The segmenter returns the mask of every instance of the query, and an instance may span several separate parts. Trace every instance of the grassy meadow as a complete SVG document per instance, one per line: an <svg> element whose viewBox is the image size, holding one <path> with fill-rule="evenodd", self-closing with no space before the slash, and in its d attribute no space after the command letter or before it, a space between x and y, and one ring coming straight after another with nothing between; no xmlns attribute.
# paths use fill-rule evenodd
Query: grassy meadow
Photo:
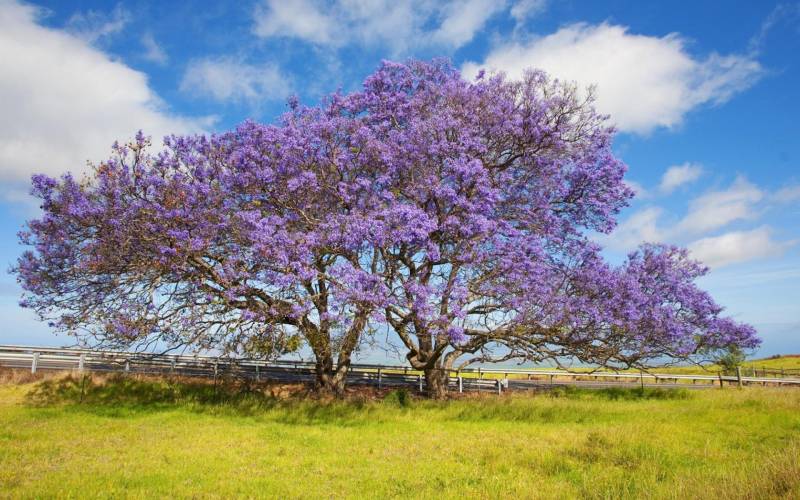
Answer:
<svg viewBox="0 0 800 500"><path fill-rule="evenodd" d="M401 497L442 498L800 498L800 390L763 387L701 391L617 389L594 391L561 389L546 393L469 396L439 402L420 399L407 392L353 391L345 401L313 400L299 386L215 386L202 382L117 377L82 379L63 375L36 381L10 380L0 383L0 498L85 497L278 497L282 498Z"/></svg>
<svg viewBox="0 0 800 500"><path fill-rule="evenodd" d="M786 370L785 377L800 377L800 355L784 355L768 358L747 360L741 363L742 376L751 376L753 368L758 371L765 370ZM691 375L715 375L724 370L720 365L709 363L701 366L696 364L686 365L655 366L647 370L651 373L662 374ZM578 372L592 372L597 367L572 366L569 371ZM525 367L526 370L536 371L540 369L544 371L558 369L554 367ZM484 378L504 378L504 373L488 373L483 375ZM526 378L527 376L512 373L507 374L509 378ZM621 370L620 373L639 373L639 369ZM462 373L466 377L477 377L477 373ZM767 377L779 376L779 374L771 373ZM758 377L764 375L757 372ZM496 370L503 368L491 367ZM606 368L601 371L608 371Z"/></svg>
<svg viewBox="0 0 800 500"><path fill-rule="evenodd" d="M744 361L741 365L743 375L750 375L751 369L762 370L779 370L783 369L793 371L786 376L800 376L795 370L800 370L800 355L788 355L784 356ZM704 369L694 366L677 366L665 368L666 372L681 373L702 373ZM712 372L718 372L721 368L717 365L712 364L704 368Z"/></svg>

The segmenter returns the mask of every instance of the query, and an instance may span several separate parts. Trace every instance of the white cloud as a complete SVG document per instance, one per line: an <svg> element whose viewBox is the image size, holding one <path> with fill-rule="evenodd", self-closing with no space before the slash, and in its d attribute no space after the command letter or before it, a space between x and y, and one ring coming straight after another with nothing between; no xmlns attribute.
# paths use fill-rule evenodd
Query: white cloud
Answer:
<svg viewBox="0 0 800 500"><path fill-rule="evenodd" d="M611 234L602 238L603 242L612 248L619 250L629 250L643 242L686 241L690 238L709 233L734 222L756 218L760 215L758 203L765 197L760 189L743 178L737 178L728 188L706 193L690 201L686 215L676 223L663 225L661 219L664 212L660 207L650 207L640 210L621 222Z"/></svg>
<svg viewBox="0 0 800 500"><path fill-rule="evenodd" d="M712 232L735 222L757 219L762 215L766 198L763 191L740 176L728 188L709 192L690 201L686 215L681 219L670 218L661 207L652 206L638 211L620 223L611 234L598 236L599 242L616 251L629 251L644 242L666 242L686 245L694 257L714 268L771 256L780 256L797 241L777 241L772 238L772 229L765 224L755 229L730 231L716 236Z"/></svg>
<svg viewBox="0 0 800 500"><path fill-rule="evenodd" d="M774 196L775 201L782 203L790 203L795 201L800 200L800 185L795 185L791 186L786 186L777 191Z"/></svg>
<svg viewBox="0 0 800 500"><path fill-rule="evenodd" d="M626 27L607 24L592 25L579 23L566 26L554 33L524 42L508 42L495 47L481 63L468 62L461 68L466 77L473 77L481 68L503 71L513 78L520 78L527 67L542 69L559 78L577 82L583 86L597 84L597 106L600 111L611 115L611 119L622 131L646 134L658 127L674 127L680 124L687 113L700 105L721 103L753 84L762 73L761 65L749 55L721 55L714 53L703 59L694 58L686 49L687 42L675 33L661 37L631 34Z"/></svg>
<svg viewBox="0 0 800 500"><path fill-rule="evenodd" d="M749 41L750 50L754 52L759 52L763 50L770 32L780 24L789 24L796 29L800 20L800 3L778 3L762 22L758 32Z"/></svg>
<svg viewBox="0 0 800 500"><path fill-rule="evenodd" d="M4 182L23 182L33 172L56 174L69 170L75 172L83 170L87 159L99 160L108 156L111 144L116 140L129 140L140 128L157 142L164 134L200 131L211 124L209 120L172 115L149 86L146 75L110 58L84 40L66 32L41 26L37 22L40 11L34 7L13 2L0 2L0 100L4 108L0 118L0 179Z"/></svg>
<svg viewBox="0 0 800 500"><path fill-rule="evenodd" d="M755 185L740 177L727 189L707 193L691 201L687 215L681 220L675 229L676 233L700 234L720 228L735 221L751 219L758 217L756 204L764 198L764 193Z"/></svg>
<svg viewBox="0 0 800 500"><path fill-rule="evenodd" d="M735 231L712 237L703 238L692 243L688 247L692 256L712 268L719 268L732 264L761 258L781 256L794 242L778 242L773 240L771 236L771 229L766 225L755 229L747 231Z"/></svg>
<svg viewBox="0 0 800 500"><path fill-rule="evenodd" d="M215 59L203 59L192 61L189 65L183 78L180 87L182 91L191 92L220 101L244 101L257 105L259 101L278 100L284 100L290 92L289 84L276 65L271 64L253 65L247 64L235 59L226 57Z"/></svg>
<svg viewBox="0 0 800 500"><path fill-rule="evenodd" d="M309 0L298 0L290 2L278 0L270 0L256 6L254 34L263 37L279 36L300 38L314 43L327 44L333 41L332 33L335 27L335 20L322 11Z"/></svg>
<svg viewBox="0 0 800 500"><path fill-rule="evenodd" d="M109 13L91 10L84 13L75 13L68 20L66 24L66 30L75 36L89 43L94 43L102 39L113 35L122 31L127 24L131 21L132 16L121 4L117 4L115 8Z"/></svg>
<svg viewBox="0 0 800 500"><path fill-rule="evenodd" d="M622 181L634 192L636 199L640 200L649 198L650 194L647 190L643 185L635 181L629 180Z"/></svg>
<svg viewBox="0 0 800 500"><path fill-rule="evenodd" d="M491 17L505 8L505 0L453 0L446 2L426 0L337 0L328 4L307 0L288 2L280 0L264 0L255 8L253 33L261 37L284 37L297 39L321 46L336 48L352 43L388 46L396 56L412 47L438 47L457 48L469 42Z"/></svg>
<svg viewBox="0 0 800 500"><path fill-rule="evenodd" d="M784 284L800 284L800 267L793 265L790 260L789 265L783 262L776 265L766 266L760 266L756 269L744 272L740 271L729 273L725 275L717 274L716 278L725 277L724 283L719 284L729 289L768 285L774 291L778 285ZM787 247L794 243L788 242Z"/></svg>
<svg viewBox="0 0 800 500"><path fill-rule="evenodd" d="M140 38L145 51L143 55L144 59L160 65L165 65L168 61L168 56L164 50L155 40L151 33L146 33Z"/></svg>
<svg viewBox="0 0 800 500"><path fill-rule="evenodd" d="M511 16L515 19L517 23L523 23L528 19L542 12L546 9L549 0L519 0L511 7L510 12Z"/></svg>
<svg viewBox="0 0 800 500"><path fill-rule="evenodd" d="M659 188L662 193L670 193L681 186L695 181L700 177L703 171L702 167L698 165L689 163L669 167L662 177Z"/></svg>
<svg viewBox="0 0 800 500"><path fill-rule="evenodd" d="M444 9L442 22L438 29L432 34L432 38L435 42L454 47L459 47L472 40L476 32L480 31L491 16L504 8L504 2L493 0L462 0L449 3Z"/></svg>
<svg viewBox="0 0 800 500"><path fill-rule="evenodd" d="M615 250L626 251L633 249L641 243L646 242L654 243L658 242L662 242L665 236L663 230L658 227L658 221L663 212L661 208L655 207L648 207L637 212L619 224L611 234L601 236L600 239L602 243Z"/></svg>
<svg viewBox="0 0 800 500"><path fill-rule="evenodd" d="M330 14L336 21L338 29L336 38L339 46L351 43L356 43L366 46L380 45L388 47L396 57L413 47L426 44L430 35L426 33L424 25L441 7L435 2L426 0L414 1L379 0L339 0L330 8Z"/></svg>

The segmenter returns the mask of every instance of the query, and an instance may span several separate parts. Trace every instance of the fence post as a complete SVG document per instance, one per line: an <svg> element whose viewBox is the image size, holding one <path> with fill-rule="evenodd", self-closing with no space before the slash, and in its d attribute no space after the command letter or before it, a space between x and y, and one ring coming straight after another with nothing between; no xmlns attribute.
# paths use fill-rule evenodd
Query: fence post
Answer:
<svg viewBox="0 0 800 500"><path fill-rule="evenodd" d="M550 374L549 377L549 383L552 387L553 383L554 375L552 374Z"/></svg>
<svg viewBox="0 0 800 500"><path fill-rule="evenodd" d="M257 362L255 366L256 374L256 381L260 381L260 367L258 363Z"/></svg>
<svg viewBox="0 0 800 500"><path fill-rule="evenodd" d="M79 367L79 372L83 373L84 372L85 362L85 354L81 354L79 358L79 364L78 369Z"/></svg>
<svg viewBox="0 0 800 500"><path fill-rule="evenodd" d="M37 352L33 354L31 366L31 374L35 374L37 370L39 358L39 353Z"/></svg>
<svg viewBox="0 0 800 500"><path fill-rule="evenodd" d="M130 371L130 360L126 359L125 363L124 368L125 373L129 373Z"/></svg>
<svg viewBox="0 0 800 500"><path fill-rule="evenodd" d="M721 372L719 373L718 374L719 380L719 384L721 389L724 389L722 374Z"/></svg>
<svg viewBox="0 0 800 500"><path fill-rule="evenodd" d="M500 395L502 392L502 387L500 379L496 379L497 394Z"/></svg>
<svg viewBox="0 0 800 500"><path fill-rule="evenodd" d="M458 387L459 393L463 393L463 380L462 376L459 375L458 378Z"/></svg>
<svg viewBox="0 0 800 500"><path fill-rule="evenodd" d="M382 389L382 372L381 368L378 368L377 374L378 382L378 388L381 389Z"/></svg>
<svg viewBox="0 0 800 500"><path fill-rule="evenodd" d="M641 369L640 371L640 386L643 391L644 388L643 372Z"/></svg>
<svg viewBox="0 0 800 500"><path fill-rule="evenodd" d="M420 374L418 374L418 381L419 391L422 392L423 390L423 386L422 375Z"/></svg>
<svg viewBox="0 0 800 500"><path fill-rule="evenodd" d="M481 369L479 366L478 371L479 375L479 379L482 379L483 377L482 367Z"/></svg>
<svg viewBox="0 0 800 500"><path fill-rule="evenodd" d="M737 379L738 383L738 387L741 388L743 386L741 372L741 368L737 366L736 371Z"/></svg>
<svg viewBox="0 0 800 500"><path fill-rule="evenodd" d="M171 369L170 367L171 374L174 374L176 370L176 359L174 358L172 358L171 363Z"/></svg>

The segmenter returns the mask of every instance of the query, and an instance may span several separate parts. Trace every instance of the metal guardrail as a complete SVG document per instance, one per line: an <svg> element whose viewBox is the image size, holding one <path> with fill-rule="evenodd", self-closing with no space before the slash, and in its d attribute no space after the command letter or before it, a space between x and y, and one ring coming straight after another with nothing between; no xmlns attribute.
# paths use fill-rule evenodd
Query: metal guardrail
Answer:
<svg viewBox="0 0 800 500"><path fill-rule="evenodd" d="M264 380L291 382L309 382L315 379L314 364L309 362L286 360L267 361L242 358L226 358L203 355L188 355L141 353L69 348L49 348L29 346L0 346L0 367L23 369L29 369L34 373L40 370L68 370L190 376L195 377L215 377L230 376L257 381ZM599 371L591 372L574 372L562 370L536 370L493 368L476 368L449 372L448 387L455 391L490 391L500 393L507 389L521 390L568 385L596 388L609 387L670 387L703 388L731 385L771 384L781 386L800 386L800 378L774 378L716 375L699 375L640 373ZM379 387L413 387L424 392L424 378L422 373L406 366L367 364L352 364L347 376L349 384L371 385Z"/></svg>
<svg viewBox="0 0 800 500"><path fill-rule="evenodd" d="M30 369L32 373L44 370L107 372L159 375L176 375L207 378L232 377L257 381L310 382L315 379L314 363L290 360L267 361L241 358L227 358L211 356L140 353L68 348L47 348L28 346L0 346L0 368ZM347 378L349 384L372 385L379 387L413 387L422 392L426 388L423 374L408 367L365 364L351 365ZM495 391L499 393L505 388L500 379L481 379L456 376L448 379L449 389L461 391Z"/></svg>

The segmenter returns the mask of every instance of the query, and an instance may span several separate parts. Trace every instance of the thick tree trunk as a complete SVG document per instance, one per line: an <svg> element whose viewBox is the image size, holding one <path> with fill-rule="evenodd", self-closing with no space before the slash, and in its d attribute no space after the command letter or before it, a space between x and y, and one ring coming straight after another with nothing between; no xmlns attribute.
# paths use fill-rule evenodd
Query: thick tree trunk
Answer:
<svg viewBox="0 0 800 500"><path fill-rule="evenodd" d="M446 396L448 389L448 371L440 367L435 367L424 370L427 391L430 398L435 399L442 399Z"/></svg>
<svg viewBox="0 0 800 500"><path fill-rule="evenodd" d="M316 372L315 389L322 394L328 394L338 397L344 396L347 375L350 367L352 354L356 347L367 322L368 311L364 309L359 309L355 316L352 324L343 338L338 351L338 359L335 359L331 349L331 341L326 328L324 337L318 334L316 346L312 345L316 359ZM324 339L321 343L320 338Z"/></svg>
<svg viewBox="0 0 800 500"><path fill-rule="evenodd" d="M315 386L315 390L322 395L331 395L337 397L341 397L344 393L346 385L346 378L348 367L344 364L335 365L332 356L325 356L317 360L315 368L316 375Z"/></svg>

